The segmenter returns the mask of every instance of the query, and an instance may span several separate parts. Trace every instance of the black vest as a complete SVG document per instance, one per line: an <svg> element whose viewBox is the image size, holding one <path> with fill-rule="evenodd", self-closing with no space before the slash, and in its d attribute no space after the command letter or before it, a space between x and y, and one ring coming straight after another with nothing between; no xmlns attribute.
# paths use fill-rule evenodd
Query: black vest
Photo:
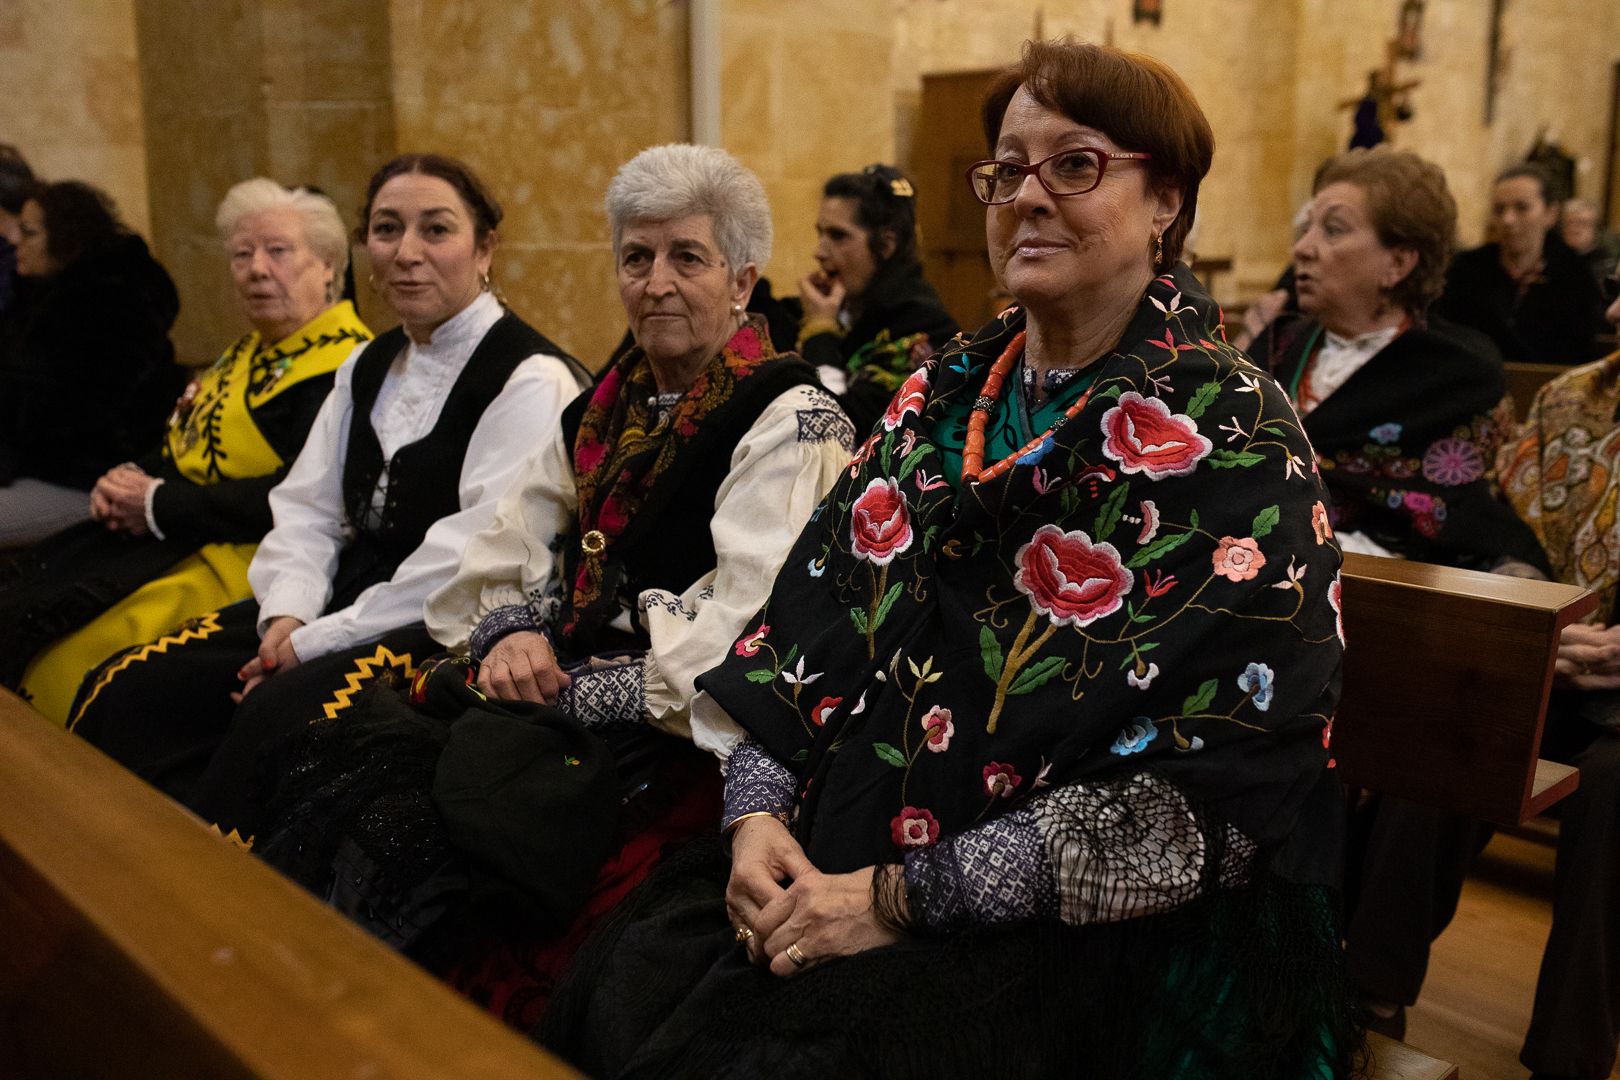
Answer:
<svg viewBox="0 0 1620 1080"><path fill-rule="evenodd" d="M341 557L329 611L344 607L369 585L387 579L421 543L428 529L437 521L460 511L459 480L468 443L487 406L498 396L519 364L534 353L550 353L577 369L577 361L509 311L486 332L454 384L430 433L396 451L386 463L369 416L391 365L408 341L403 327L375 337L356 360L352 383L353 412L343 465L342 484L346 520L354 535ZM374 492L386 473L385 497L381 509L373 505Z"/></svg>
<svg viewBox="0 0 1620 1080"><path fill-rule="evenodd" d="M818 385L814 370L796 355L771 359L738 385L732 398L702 420L700 430L643 503L635 518L611 546L604 584L630 603L637 629L632 642L607 626L582 626L567 646L568 653L578 655L618 647L647 647L649 642L635 598L648 588L679 594L717 566L711 526L717 491L729 473L734 449L771 402L795 385ZM576 519L562 550L562 581L565 594L569 592L578 566L580 550L579 526ZM569 405L562 417L563 436L572 447L590 396L589 390ZM559 626L568 620L565 612L558 620Z"/></svg>

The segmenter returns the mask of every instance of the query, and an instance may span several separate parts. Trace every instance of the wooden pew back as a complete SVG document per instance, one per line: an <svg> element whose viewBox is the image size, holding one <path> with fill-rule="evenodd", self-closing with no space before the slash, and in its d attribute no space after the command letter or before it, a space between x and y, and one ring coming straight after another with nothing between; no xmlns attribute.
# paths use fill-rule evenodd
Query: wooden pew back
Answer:
<svg viewBox="0 0 1620 1080"><path fill-rule="evenodd" d="M1525 420L1532 400L1543 385L1569 370L1569 366L1512 361L1503 363L1508 392L1512 396L1515 418L1521 423Z"/></svg>
<svg viewBox="0 0 1620 1080"><path fill-rule="evenodd" d="M1596 607L1597 595L1576 587L1347 553L1343 573L1343 619L1347 642L1343 694L1334 724L1333 751L1345 783L1511 825L1528 820L1575 788L1575 769L1538 759L1560 630Z"/></svg>
<svg viewBox="0 0 1620 1080"><path fill-rule="evenodd" d="M87 745L50 724L14 697L0 690L0 1077L63 1080L203 1080L380 1080L426 1078L558 1080L577 1075L336 915Z"/></svg>

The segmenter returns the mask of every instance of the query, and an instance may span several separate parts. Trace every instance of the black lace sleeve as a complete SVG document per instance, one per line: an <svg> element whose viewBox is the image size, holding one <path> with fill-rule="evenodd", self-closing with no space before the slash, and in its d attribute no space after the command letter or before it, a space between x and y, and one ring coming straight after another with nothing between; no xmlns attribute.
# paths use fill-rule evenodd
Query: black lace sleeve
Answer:
<svg viewBox="0 0 1620 1080"><path fill-rule="evenodd" d="M1178 907L1213 887L1233 884L1247 870L1255 846L1233 828L1209 828L1173 785L1149 772L1105 783L1067 785L1036 794L1025 806L906 856L904 873L910 922L935 932L1055 917L1072 924L1115 921Z"/></svg>

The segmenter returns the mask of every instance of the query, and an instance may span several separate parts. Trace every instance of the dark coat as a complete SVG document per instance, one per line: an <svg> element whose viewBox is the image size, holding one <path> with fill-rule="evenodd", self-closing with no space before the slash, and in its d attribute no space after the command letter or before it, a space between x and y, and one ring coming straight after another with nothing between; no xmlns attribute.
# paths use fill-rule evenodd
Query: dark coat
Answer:
<svg viewBox="0 0 1620 1080"><path fill-rule="evenodd" d="M1595 360L1605 351L1596 338L1603 327L1601 294L1588 266L1553 232L1546 239L1544 273L1520 293L1518 285L1501 266L1499 245L1492 243L1456 254L1448 271L1445 292L1432 308L1433 313L1464 326L1473 327L1490 337L1506 361L1575 365Z"/></svg>
<svg viewBox="0 0 1620 1080"><path fill-rule="evenodd" d="M88 253L37 288L26 290L0 320L0 485L24 476L87 490L106 470L147 450L161 439L166 419L187 377L176 364L168 332L179 311L179 297L169 276L138 236L126 235L98 251Z"/></svg>

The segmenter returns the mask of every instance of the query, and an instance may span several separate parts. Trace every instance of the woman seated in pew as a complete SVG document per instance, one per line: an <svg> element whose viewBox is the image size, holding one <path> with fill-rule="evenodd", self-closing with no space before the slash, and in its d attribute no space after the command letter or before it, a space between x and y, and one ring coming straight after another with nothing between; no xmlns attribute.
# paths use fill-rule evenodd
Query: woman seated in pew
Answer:
<svg viewBox="0 0 1620 1080"><path fill-rule="evenodd" d="M1331 886L1340 801L1324 744L1338 689L1338 548L1311 524L1326 499L1291 407L1271 378L1221 341L1218 309L1178 258L1214 148L1210 127L1182 80L1158 61L1095 45L1032 42L989 91L982 115L990 155L967 178L986 210L988 256L1017 303L969 339L958 339L910 377L794 546L767 602L698 688L693 727L726 739L726 855L718 841L667 861L583 950L544 1023L545 1040L595 1076L1328 1076L1348 1057ZM1219 427L1234 413L1246 430L1227 440Z"/></svg>
<svg viewBox="0 0 1620 1080"><path fill-rule="evenodd" d="M730 653L816 503L848 462L855 434L834 399L816 385L814 370L793 354L775 354L763 318L744 309L772 244L769 207L760 181L723 150L668 144L644 151L619 169L606 196L621 297L635 341L564 414L563 421L500 503L494 522L468 542L454 578L427 601L427 627L438 641L474 661L477 688L495 701L549 703L608 741L623 773L647 782L627 809L642 826L628 828L573 929L480 914L440 928L434 963L451 965L450 981L516 1026L532 1026L559 970L588 925L654 865L665 842L713 827L718 811L717 734L689 715L695 677ZM439 872L420 853L444 848L437 814L374 813L374 807L425 807L406 780L427 720L389 718L364 709L315 728L299 764L276 798L284 813L261 849L268 859L327 899L373 887L336 879L332 858L350 840L380 865L366 875L389 883L389 894L346 910L396 910ZM408 944L397 928L366 923L397 946ZM584 847L587 823L567 823Z"/></svg>
<svg viewBox="0 0 1620 1080"><path fill-rule="evenodd" d="M900 384L928 356L953 336L958 328L924 275L918 252L915 193L909 178L892 166L873 163L860 172L835 175L825 185L816 224L818 269L799 281L799 350L818 370L825 385L837 395L862 437L869 431Z"/></svg>
<svg viewBox="0 0 1620 1080"><path fill-rule="evenodd" d="M342 366L294 465L269 497L274 526L259 546L247 573L255 597L187 621L157 639L110 656L85 678L71 712L72 729L166 792L229 829L246 793L238 782L242 759L219 760L224 748L249 759L280 736L346 709L358 687L388 672L407 676L434 645L422 626L423 600L452 576L468 538L491 522L497 500L579 390L579 365L502 305L491 290L490 273L502 211L468 166L436 154L408 154L389 161L371 177L359 228L375 286L403 323L358 349Z"/></svg>
<svg viewBox="0 0 1620 1080"><path fill-rule="evenodd" d="M1334 499L1317 528L1337 535L1344 549L1484 570L1508 563L1544 567L1539 545L1490 488L1490 471L1508 418L1501 405L1506 389L1501 359L1483 336L1427 313L1440 291L1455 235L1456 207L1440 169L1411 153L1380 147L1347 151L1318 171L1314 197L1302 212L1293 265L1300 312L1280 316L1254 342L1251 352L1291 395L1316 452L1315 464ZM1228 429L1248 429L1242 416L1231 416Z"/></svg>
<svg viewBox="0 0 1620 1080"><path fill-rule="evenodd" d="M107 470L146 451L161 438L170 408L185 381L167 334L179 311L179 299L168 273L120 219L112 201L100 190L76 180L40 185L24 203L19 216L16 259L19 293L0 321L0 549L29 545L90 516L90 489Z"/></svg>
<svg viewBox="0 0 1620 1080"><path fill-rule="evenodd" d="M45 716L63 724L85 673L110 654L156 638L171 627L250 596L247 569L258 542L272 525L268 493L285 476L330 389L337 366L372 336L341 292L349 255L347 233L333 203L327 197L258 177L232 187L215 217L240 307L252 329L187 386L173 412L163 444L135 462L118 465L102 476L90 494L92 521L74 527L0 563L0 684L21 690Z"/></svg>
<svg viewBox="0 0 1620 1080"><path fill-rule="evenodd" d="M1599 1078L1610 1076L1620 1035L1620 840L1613 832L1620 817L1620 530L1613 510L1620 498L1620 357L1619 353L1569 371L1540 389L1516 440L1503 447L1498 462L1504 494L1544 546L1556 580L1597 591L1601 599L1593 622L1573 624L1563 632L1541 748L1542 757L1575 765L1580 770L1579 787L1555 807L1559 825L1552 921L1520 1061L1538 1077ZM1402 803L1397 813L1382 815L1363 869L1362 900L1348 938L1349 974L1397 1032L1422 986L1431 943L1452 920L1467 870L1494 830L1478 821ZM1620 328L1620 281L1607 281L1608 321Z"/></svg>

